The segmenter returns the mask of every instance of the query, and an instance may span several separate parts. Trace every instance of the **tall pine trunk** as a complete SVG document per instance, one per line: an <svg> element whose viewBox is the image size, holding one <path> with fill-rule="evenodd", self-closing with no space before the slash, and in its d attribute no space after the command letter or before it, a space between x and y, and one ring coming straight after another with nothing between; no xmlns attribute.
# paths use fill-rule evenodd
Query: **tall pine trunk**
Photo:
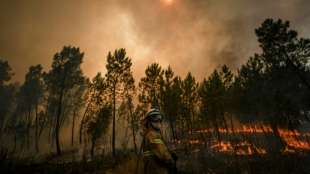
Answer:
<svg viewBox="0 0 310 174"><path fill-rule="evenodd" d="M135 153L138 154L137 146L136 141L136 135L135 128L132 128L133 139L134 149L135 149Z"/></svg>
<svg viewBox="0 0 310 174"><path fill-rule="evenodd" d="M169 118L169 124L170 126L173 139L174 141L176 139L176 135L173 123L171 118Z"/></svg>
<svg viewBox="0 0 310 174"><path fill-rule="evenodd" d="M75 124L76 112L74 111L73 115L72 124L71 137L71 144L73 147L74 143L74 134Z"/></svg>
<svg viewBox="0 0 310 174"><path fill-rule="evenodd" d="M131 125L132 128L133 142L135 153L138 154L137 146L136 141L136 136L135 125L133 115L131 109L130 109L132 121L132 127Z"/></svg>
<svg viewBox="0 0 310 174"><path fill-rule="evenodd" d="M85 110L80 124L79 133L79 143L82 144L82 138L83 128L85 123L86 115L89 109L90 105L91 104L88 104Z"/></svg>
<svg viewBox="0 0 310 174"><path fill-rule="evenodd" d="M61 151L59 138L60 128L60 119L62 111L62 106L63 94L63 90L64 90L62 87L59 97L58 106L56 118L55 132L55 136L56 146L57 155L61 155Z"/></svg>
<svg viewBox="0 0 310 174"><path fill-rule="evenodd" d="M36 103L35 110L36 117L35 120L35 148L38 153L39 151L39 146L38 143L39 145L39 141L38 126L38 122L39 124L38 118L39 120L38 115L38 106Z"/></svg>
<svg viewBox="0 0 310 174"><path fill-rule="evenodd" d="M114 84L113 91L113 121L112 125L113 123L112 128L112 153L115 158L115 117L116 113L115 115L116 109L116 105L115 107L116 101L116 87Z"/></svg>
<svg viewBox="0 0 310 174"><path fill-rule="evenodd" d="M30 135L31 121L31 106L28 111L27 122L27 148L29 151L30 145Z"/></svg>
<svg viewBox="0 0 310 174"><path fill-rule="evenodd" d="M15 153L17 144L17 139L16 130L14 133L14 140L13 153Z"/></svg>
<svg viewBox="0 0 310 174"><path fill-rule="evenodd" d="M95 145L96 141L97 140L93 139L92 139L91 143L92 141L90 153L92 158L93 158L94 154Z"/></svg>

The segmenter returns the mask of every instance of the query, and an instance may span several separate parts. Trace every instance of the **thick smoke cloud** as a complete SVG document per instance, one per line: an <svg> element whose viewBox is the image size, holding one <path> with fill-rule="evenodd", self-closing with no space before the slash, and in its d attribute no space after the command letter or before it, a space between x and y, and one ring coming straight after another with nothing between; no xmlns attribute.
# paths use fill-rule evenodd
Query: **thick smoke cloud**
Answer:
<svg viewBox="0 0 310 174"><path fill-rule="evenodd" d="M306 0L297 0L293 1L285 0L272 1L268 0L257 1L239 0L173 0L169 3L165 0L94 0L90 1L80 0L63 1L59 0L50 1L32 0L25 1L13 0L5 0L0 7L0 21L1 25L0 36L0 57L9 60L16 73L16 80L22 80L28 66L40 63L47 69L49 68L53 55L65 45L79 46L86 54L83 69L88 76L94 76L97 71L105 72L105 59L107 52L116 48L123 47L127 49L128 55L133 58L134 74L138 79L142 76L147 65L155 61L165 67L170 64L177 74L184 76L189 70L200 80L222 64L227 64L234 70L255 52L259 51L254 32L254 28L258 27L266 18L280 18L291 21L292 27L298 31L304 37L310 37L310 10L309 12L310 2Z"/></svg>

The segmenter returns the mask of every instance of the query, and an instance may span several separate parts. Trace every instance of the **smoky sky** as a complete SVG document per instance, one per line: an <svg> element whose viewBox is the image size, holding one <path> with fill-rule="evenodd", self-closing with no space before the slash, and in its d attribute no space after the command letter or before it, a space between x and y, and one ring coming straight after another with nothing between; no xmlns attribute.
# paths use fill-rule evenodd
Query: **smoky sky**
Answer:
<svg viewBox="0 0 310 174"><path fill-rule="evenodd" d="M132 58L133 64L133 71L136 78L140 78L144 73L146 66L151 63L156 62L166 67L170 64L176 74L183 76L190 71L200 80L205 77L216 68L224 64L229 65L232 69L236 69L252 55L259 50L254 31L267 18L289 20L293 29L297 30L302 37L310 37L310 0L278 0L274 1L264 0L172 0L138 0L1 0L0 11L0 58L8 60L15 73L14 80L22 81L27 70L30 65L43 64L45 71L49 69L54 54L62 49L64 45L78 46L85 54L84 61L82 67L87 76L92 77L98 72L105 72L106 54L118 48L126 48L128 56Z"/></svg>

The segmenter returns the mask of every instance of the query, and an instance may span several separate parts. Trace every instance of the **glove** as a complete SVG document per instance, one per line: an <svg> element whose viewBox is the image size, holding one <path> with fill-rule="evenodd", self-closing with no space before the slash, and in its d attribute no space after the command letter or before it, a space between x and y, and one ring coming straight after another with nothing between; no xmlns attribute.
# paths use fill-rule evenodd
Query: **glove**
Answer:
<svg viewBox="0 0 310 174"><path fill-rule="evenodd" d="M170 152L170 153L174 161L177 161L178 159L178 158L177 154L173 151Z"/></svg>

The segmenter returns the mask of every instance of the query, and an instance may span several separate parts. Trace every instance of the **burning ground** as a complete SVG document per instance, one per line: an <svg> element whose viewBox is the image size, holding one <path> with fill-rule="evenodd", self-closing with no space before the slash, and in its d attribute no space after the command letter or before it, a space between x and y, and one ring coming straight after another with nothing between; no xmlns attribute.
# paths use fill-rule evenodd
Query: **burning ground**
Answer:
<svg viewBox="0 0 310 174"><path fill-rule="evenodd" d="M219 128L218 130L212 129L196 129L188 132L188 136L187 138L175 140L175 143L182 145L187 145L201 147L208 147L211 151L239 155L254 155L256 154L263 155L274 150L273 148L279 149L282 147L281 151L283 154L290 153L294 153L305 152L310 151L310 132L303 132L296 130L291 130L280 128L276 131L278 131L278 138L270 126L256 124L258 125L243 125L238 128ZM277 145L277 140L282 143Z"/></svg>
<svg viewBox="0 0 310 174"><path fill-rule="evenodd" d="M309 162L310 144L310 131L301 130L293 130L278 128L276 134L270 125L255 123L257 124L244 124L234 128L232 127L215 129L213 128L201 128L188 131L183 137L172 142L182 157L179 162L179 168L190 173L308 173L310 168L306 167Z"/></svg>

